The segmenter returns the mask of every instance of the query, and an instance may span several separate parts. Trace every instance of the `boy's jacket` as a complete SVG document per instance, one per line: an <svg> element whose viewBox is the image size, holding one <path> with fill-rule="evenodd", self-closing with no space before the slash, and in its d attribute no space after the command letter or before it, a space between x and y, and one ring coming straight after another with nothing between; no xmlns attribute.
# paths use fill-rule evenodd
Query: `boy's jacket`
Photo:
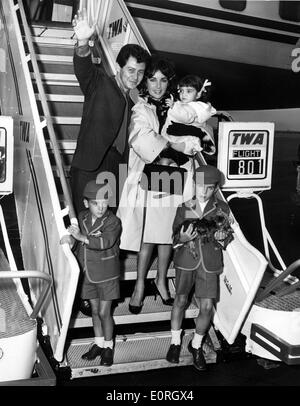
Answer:
<svg viewBox="0 0 300 406"><path fill-rule="evenodd" d="M81 265L87 276L90 281L95 283L104 282L113 279L118 278L120 274L119 251L119 246L121 230L121 220L109 210L100 218L95 221L92 226L92 217L89 211L85 210L79 214L79 224L82 234L86 235L89 241L89 244L79 244L78 258Z"/></svg>
<svg viewBox="0 0 300 406"><path fill-rule="evenodd" d="M189 271L197 269L202 264L204 271L211 273L221 273L223 269L223 257L222 248L211 241L207 242L204 244L201 243L201 238L198 237L192 241L184 243L179 242L179 235L180 225L185 221L189 219L204 218L210 220L219 213L222 212L229 216L229 208L227 204L213 196L210 199L205 207L204 212L198 218L193 208L195 203L191 200L184 203L178 207L173 225L173 232L175 233L173 237L173 245L175 250L174 257L174 264L176 268Z"/></svg>

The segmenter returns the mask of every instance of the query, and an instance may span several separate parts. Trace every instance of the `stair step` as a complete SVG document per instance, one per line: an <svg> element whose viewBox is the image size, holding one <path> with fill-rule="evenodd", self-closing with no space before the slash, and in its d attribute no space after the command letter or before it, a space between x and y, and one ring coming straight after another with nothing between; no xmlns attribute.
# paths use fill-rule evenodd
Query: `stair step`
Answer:
<svg viewBox="0 0 300 406"><path fill-rule="evenodd" d="M70 48L75 46L77 40L66 37L68 38L58 38L60 37L55 38L47 36L43 36L37 37L38 36L33 36L32 39L33 43L46 45L53 46L65 46Z"/></svg>
<svg viewBox="0 0 300 406"><path fill-rule="evenodd" d="M37 60L43 62L47 63L60 64L72 64L73 66L73 57L71 56L64 56L53 54L54 55L46 54L37 54L36 56Z"/></svg>
<svg viewBox="0 0 300 406"><path fill-rule="evenodd" d="M73 75L74 73L73 63L60 63L59 60L59 56L57 56L57 63L49 62L38 61L39 70L40 74L45 74L66 75Z"/></svg>
<svg viewBox="0 0 300 406"><path fill-rule="evenodd" d="M121 250L121 256L120 254L121 264L122 278L127 281L130 280L137 280L137 253L129 253L125 251ZM157 261L157 257L155 257L150 266L147 275L147 279L155 278L157 274L157 270L158 266ZM171 278L175 277L175 270L171 261L167 274L167 278Z"/></svg>
<svg viewBox="0 0 300 406"><path fill-rule="evenodd" d="M172 306L167 306L163 304L159 296L155 301L154 296L147 296L144 300L144 305L140 314L131 314L128 309L130 298L126 297L123 302L119 303L117 307L114 310L114 320L116 324L126 324L141 323L163 321L171 319L171 312ZM75 319L72 318L70 322L69 328L83 328L92 326L92 318L84 315L80 311ZM185 312L185 318L197 318L199 310L192 302Z"/></svg>
<svg viewBox="0 0 300 406"><path fill-rule="evenodd" d="M62 102L48 102L49 115L54 118L57 117L61 117L64 119L59 119L58 122L53 120L52 121L53 124L67 124L78 125L81 121L83 106L83 104L78 102L68 103L61 101ZM43 116L44 112L41 101L37 100L37 104L40 116ZM78 131L73 135L73 139L78 135Z"/></svg>
<svg viewBox="0 0 300 406"><path fill-rule="evenodd" d="M60 21L52 21L46 20L48 21L32 21L31 26L33 29L42 28L46 29L51 28L66 30L72 30L72 27L70 22Z"/></svg>
<svg viewBox="0 0 300 406"><path fill-rule="evenodd" d="M81 117L69 117L57 116L53 116L52 118L53 124L71 125L80 125L81 121Z"/></svg>
<svg viewBox="0 0 300 406"><path fill-rule="evenodd" d="M38 55L53 55L65 57L72 57L73 59L74 53L74 44L72 43L68 44L64 44L64 43L54 45L54 44L43 41L33 41L33 45L36 53L36 57Z"/></svg>
<svg viewBox="0 0 300 406"><path fill-rule="evenodd" d="M75 33L71 25L71 23L69 27L60 28L58 27L32 26L32 37L35 38L52 38L53 40L54 41L61 38L74 40Z"/></svg>
<svg viewBox="0 0 300 406"><path fill-rule="evenodd" d="M84 99L84 96L80 95L73 95L65 94L67 95L61 94L45 94L47 101L54 102L60 102L79 103L83 103ZM41 100L41 96L38 94L35 95L37 100Z"/></svg>
<svg viewBox="0 0 300 406"><path fill-rule="evenodd" d="M74 153L76 146L77 142L75 141L62 141L58 140L57 143L60 150L62 154L67 154ZM48 150L52 151L52 144L50 140L47 140L46 142Z"/></svg>
<svg viewBox="0 0 300 406"><path fill-rule="evenodd" d="M61 83L50 85L43 82L44 86L44 91L48 94L53 94L74 95L78 95L82 96L81 88L77 85L68 84L65 86ZM36 94L38 93L38 89L36 83L33 83L34 90Z"/></svg>
<svg viewBox="0 0 300 406"><path fill-rule="evenodd" d="M54 124L54 129L58 140L65 140L76 141L79 131L79 126L75 124L63 125L58 125ZM46 129L45 134L47 131Z"/></svg>
<svg viewBox="0 0 300 406"><path fill-rule="evenodd" d="M116 340L114 358L114 363L111 367L99 366L100 358L98 357L92 361L86 361L81 359L82 354L87 352L92 342L92 339L80 339L71 341L66 356L68 364L72 372L72 379L92 376L131 372L182 366L193 364L192 357L187 348L188 344L191 339L193 334L193 330L186 330L182 342L179 364L171 364L165 359L171 340L170 332L148 333L142 333L127 335L117 336ZM217 358L213 343L208 335L207 343L204 344L204 355L207 363L215 363Z"/></svg>
<svg viewBox="0 0 300 406"><path fill-rule="evenodd" d="M123 280L129 281L130 280L136 280L137 278L136 261L135 259L135 264L132 268L127 266L127 267L123 275ZM152 279L156 277L157 273L157 267L153 267L155 268L149 270L147 274L147 278L150 279ZM170 268L168 271L168 278L176 277L175 276L175 270L174 268Z"/></svg>
<svg viewBox="0 0 300 406"><path fill-rule="evenodd" d="M45 81L50 84L54 84L53 81L56 84L61 83L59 84L66 85L68 84L74 86L79 86L76 76L74 74L70 74L50 73L40 73L41 79ZM35 73L31 72L31 77L34 81L35 77L34 74Z"/></svg>
<svg viewBox="0 0 300 406"><path fill-rule="evenodd" d="M79 85L79 83L78 82L66 81L67 82L56 80L48 79L44 79L44 85L47 85L49 89L49 86L61 87L62 88L65 86L70 88L70 89L78 87L80 90ZM76 90L73 91L76 92ZM42 78L42 75L41 76ZM34 82L33 83L34 85Z"/></svg>

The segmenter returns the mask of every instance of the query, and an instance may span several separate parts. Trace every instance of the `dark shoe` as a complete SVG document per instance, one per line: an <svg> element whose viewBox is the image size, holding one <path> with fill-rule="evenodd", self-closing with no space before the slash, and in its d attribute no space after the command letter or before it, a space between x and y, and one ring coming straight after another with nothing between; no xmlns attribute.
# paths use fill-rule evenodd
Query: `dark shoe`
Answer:
<svg viewBox="0 0 300 406"><path fill-rule="evenodd" d="M206 364L205 358L204 357L203 352L201 348L197 349L193 348L192 345L192 341L190 341L188 345L188 349L191 354L192 354L193 358L193 364L196 369L200 371L204 371L207 369Z"/></svg>
<svg viewBox="0 0 300 406"><path fill-rule="evenodd" d="M89 351L83 354L81 358L85 360L94 360L97 356L101 356L103 352L104 349L100 347L95 344L93 344Z"/></svg>
<svg viewBox="0 0 300 406"><path fill-rule="evenodd" d="M91 306L89 300L81 300L80 302L79 309L83 314L89 317L93 316L92 315Z"/></svg>
<svg viewBox="0 0 300 406"><path fill-rule="evenodd" d="M166 360L171 363L175 363L178 364L179 362L179 358L181 346L179 345L171 344L168 351L166 356Z"/></svg>
<svg viewBox="0 0 300 406"><path fill-rule="evenodd" d="M102 357L100 363L100 365L105 366L111 366L113 363L113 349L112 349L108 347L103 349Z"/></svg>
<svg viewBox="0 0 300 406"><path fill-rule="evenodd" d="M129 311L134 314L139 314L141 311L143 306L143 302L140 306L136 306L129 304Z"/></svg>
<svg viewBox="0 0 300 406"><path fill-rule="evenodd" d="M139 314L141 311L144 304L143 299L144 299L144 295L141 300L141 301L140 305L136 306L137 305L131 305L129 302L129 311L134 314ZM134 298L134 292L132 296L130 299L131 302L132 298L133 296Z"/></svg>
<svg viewBox="0 0 300 406"><path fill-rule="evenodd" d="M155 295L154 299L156 300L158 294L161 298L162 302L164 305L173 306L174 300L170 295L169 291L167 292L169 297L165 299L162 296L156 284L156 283L155 279L152 280L152 284L153 286L155 291Z"/></svg>

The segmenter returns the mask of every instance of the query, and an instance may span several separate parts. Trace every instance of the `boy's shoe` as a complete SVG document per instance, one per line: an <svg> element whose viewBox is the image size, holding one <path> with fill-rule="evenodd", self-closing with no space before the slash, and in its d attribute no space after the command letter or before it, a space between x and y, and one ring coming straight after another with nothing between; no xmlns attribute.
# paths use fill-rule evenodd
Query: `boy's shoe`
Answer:
<svg viewBox="0 0 300 406"><path fill-rule="evenodd" d="M89 300L82 300L84 299L80 300L79 309L83 314L89 317L93 316L92 315L91 306Z"/></svg>
<svg viewBox="0 0 300 406"><path fill-rule="evenodd" d="M95 344L93 344L91 348L90 348L88 352L84 353L81 358L85 360L94 360L97 356L101 356L104 350L104 348L102 348Z"/></svg>
<svg viewBox="0 0 300 406"><path fill-rule="evenodd" d="M103 349L102 356L100 363L100 365L105 366L111 366L113 363L113 353L114 353L113 349L107 347Z"/></svg>
<svg viewBox="0 0 300 406"><path fill-rule="evenodd" d="M179 358L181 346L179 345L171 344L168 351L166 356L166 360L171 363L175 363L178 364L179 362Z"/></svg>
<svg viewBox="0 0 300 406"><path fill-rule="evenodd" d="M201 347L198 349L193 348L192 345L192 341L190 341L188 345L188 349L191 354L192 354L193 358L193 364L196 369L200 371L204 371L207 369L206 364L206 362Z"/></svg>

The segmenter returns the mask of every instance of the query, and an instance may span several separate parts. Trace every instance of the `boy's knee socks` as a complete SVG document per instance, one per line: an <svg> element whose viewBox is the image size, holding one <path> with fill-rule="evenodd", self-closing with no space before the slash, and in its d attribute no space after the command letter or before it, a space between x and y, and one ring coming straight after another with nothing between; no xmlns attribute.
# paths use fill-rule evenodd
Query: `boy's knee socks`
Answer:
<svg viewBox="0 0 300 406"><path fill-rule="evenodd" d="M192 340L192 347L196 349L200 348L204 337L204 335L201 335L195 332L194 335L194 336Z"/></svg>
<svg viewBox="0 0 300 406"><path fill-rule="evenodd" d="M171 344L178 345L182 344L181 343L181 335L182 329L178 329L180 330L171 330Z"/></svg>
<svg viewBox="0 0 300 406"><path fill-rule="evenodd" d="M113 340L106 341L105 339L104 344L104 348L109 348L113 349Z"/></svg>
<svg viewBox="0 0 300 406"><path fill-rule="evenodd" d="M103 348L104 344L104 337L94 337L94 341L97 346Z"/></svg>

